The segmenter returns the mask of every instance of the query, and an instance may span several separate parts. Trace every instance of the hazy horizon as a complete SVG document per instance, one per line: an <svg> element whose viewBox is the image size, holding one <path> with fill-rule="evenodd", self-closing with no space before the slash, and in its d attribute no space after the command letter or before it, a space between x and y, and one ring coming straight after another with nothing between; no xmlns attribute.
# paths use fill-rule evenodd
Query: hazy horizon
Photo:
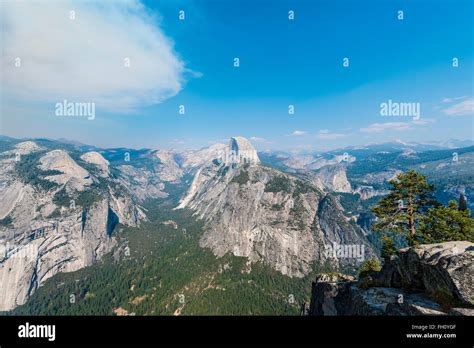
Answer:
<svg viewBox="0 0 474 348"><path fill-rule="evenodd" d="M331 152L340 150L341 151L349 148L358 149L379 145L398 144L402 145L406 144L407 148L421 145L439 147L440 149L459 148L474 146L474 140L470 139L455 139L451 138L443 141L421 142L405 142L400 139L395 139L384 142L373 142L357 145L350 145L342 147L337 147L329 149L306 148L298 147L286 149L276 148L260 148L250 139L249 139L258 152L270 152L297 153L303 154L306 153L320 153ZM196 151L208 148L217 144L228 144L231 137L235 137L240 135L234 135L225 140L200 147L179 148L175 147L165 147L161 148L155 147L130 147L124 146L104 147L91 143L84 143L74 139L35 137L30 137L18 138L0 134L0 137L5 137L20 141L35 141L42 140L66 143L92 147L102 150L123 149L144 150L159 151L157 150L176 151ZM468 144L461 144L460 146L448 144L451 142L458 143L470 143Z"/></svg>

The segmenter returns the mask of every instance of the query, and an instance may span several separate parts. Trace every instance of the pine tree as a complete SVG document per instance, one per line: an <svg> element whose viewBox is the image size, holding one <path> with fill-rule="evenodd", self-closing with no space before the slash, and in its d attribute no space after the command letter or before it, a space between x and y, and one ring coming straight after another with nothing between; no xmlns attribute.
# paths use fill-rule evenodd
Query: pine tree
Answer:
<svg viewBox="0 0 474 348"><path fill-rule="evenodd" d="M365 261L361 266L359 270L359 277L363 277L368 274L372 272L378 272L381 270L381 266L379 262L376 258L372 258L370 259Z"/></svg>
<svg viewBox="0 0 474 348"><path fill-rule="evenodd" d="M438 205L433 196L434 187L427 182L425 176L413 170L399 174L396 179L389 181L391 187L389 195L381 199L378 205L371 210L376 214L377 220L373 227L374 231L392 231L401 233L405 235L411 245L416 244L417 227L430 208Z"/></svg>
<svg viewBox="0 0 474 348"><path fill-rule="evenodd" d="M381 238L382 244L381 255L382 259L386 260L386 259L390 258L390 256L395 254L397 250L395 247L393 240L389 236L385 235L384 234Z"/></svg>
<svg viewBox="0 0 474 348"><path fill-rule="evenodd" d="M428 216L420 224L420 233L425 243L436 243L448 241L465 240L474 242L474 220L469 209L460 210L456 201L451 200L448 206L439 206L430 210Z"/></svg>

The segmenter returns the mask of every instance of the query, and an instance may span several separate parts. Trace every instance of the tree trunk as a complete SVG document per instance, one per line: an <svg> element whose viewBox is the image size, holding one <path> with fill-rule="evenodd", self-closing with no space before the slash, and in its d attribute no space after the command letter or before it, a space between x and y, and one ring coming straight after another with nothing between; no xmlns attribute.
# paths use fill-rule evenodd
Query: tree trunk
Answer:
<svg viewBox="0 0 474 348"><path fill-rule="evenodd" d="M414 208L412 204L412 199L411 195L408 199L408 210L410 229L410 237L411 243L413 243L415 235L414 213Z"/></svg>
<svg viewBox="0 0 474 348"><path fill-rule="evenodd" d="M410 216L410 236L413 238L415 235L415 229L414 220L412 216Z"/></svg>

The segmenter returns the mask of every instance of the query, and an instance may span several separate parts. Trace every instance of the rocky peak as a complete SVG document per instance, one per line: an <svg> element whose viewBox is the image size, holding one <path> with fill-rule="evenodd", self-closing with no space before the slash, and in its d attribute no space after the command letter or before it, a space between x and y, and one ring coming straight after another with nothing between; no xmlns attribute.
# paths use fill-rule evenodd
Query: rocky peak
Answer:
<svg viewBox="0 0 474 348"><path fill-rule="evenodd" d="M60 185L67 184L67 190L83 191L85 186L91 185L92 183L89 172L77 164L65 150L53 150L41 157L39 161L40 163L39 168L44 171L56 171L62 173L60 174L46 176L45 179Z"/></svg>
<svg viewBox="0 0 474 348"><path fill-rule="evenodd" d="M81 159L88 163L95 165L100 171L102 177L108 177L109 175L109 161L107 161L99 152L93 151L91 151L86 153L81 156Z"/></svg>
<svg viewBox="0 0 474 348"><path fill-rule="evenodd" d="M9 155L18 155L16 154L24 155L28 155L34 152L40 151L42 148L32 141L25 141L19 143L15 145L14 149L4 152L4 154Z"/></svg>
<svg viewBox="0 0 474 348"><path fill-rule="evenodd" d="M236 137L231 137L229 143L228 148L226 154L225 163L243 163L256 164L260 163L256 150L249 140L243 137L238 136Z"/></svg>
<svg viewBox="0 0 474 348"><path fill-rule="evenodd" d="M26 141L24 142L19 143L15 146L17 150L18 150L24 154L28 154L37 151L41 149L35 142L31 141Z"/></svg>
<svg viewBox="0 0 474 348"><path fill-rule="evenodd" d="M80 177L84 177L88 175L88 172L77 164L70 156L66 151L62 150L54 150L49 152L45 155L40 158L40 166L42 170L56 170L63 173L72 175Z"/></svg>

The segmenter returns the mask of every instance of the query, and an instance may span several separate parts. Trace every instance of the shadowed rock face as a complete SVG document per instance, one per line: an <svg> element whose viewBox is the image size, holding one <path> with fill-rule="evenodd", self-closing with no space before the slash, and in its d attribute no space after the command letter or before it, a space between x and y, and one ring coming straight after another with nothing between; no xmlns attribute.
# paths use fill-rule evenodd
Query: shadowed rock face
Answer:
<svg viewBox="0 0 474 348"><path fill-rule="evenodd" d="M345 275L340 273L324 273L317 276L316 282L313 282L311 297L311 301L309 311L310 315L316 315L335 316L342 310L338 308L342 301L337 302L335 298L338 298L347 291L347 284L356 280L354 277Z"/></svg>
<svg viewBox="0 0 474 348"><path fill-rule="evenodd" d="M242 163L252 164L256 164L260 163L260 161L256 150L250 142L246 138L240 137L232 137L229 142L228 149L229 150L227 155L226 162L231 164L235 163L244 164Z"/></svg>
<svg viewBox="0 0 474 348"><path fill-rule="evenodd" d="M381 271L373 273L358 281L353 280L342 274L320 275L313 284L310 308L310 315L470 315L474 314L473 294L474 290L474 243L458 241L425 245L402 249L398 251L397 255L386 261Z"/></svg>
<svg viewBox="0 0 474 348"><path fill-rule="evenodd" d="M177 208L191 208L198 217L206 221L206 229L200 242L200 246L211 248L215 255L220 257L229 252L237 256L247 257L250 262L264 261L283 274L294 277L302 277L310 272L314 262L326 263L336 268L342 265L355 265L361 262L352 258L336 260L326 255L326 247L334 243L341 244L346 243L364 246L365 256L373 255L371 248L365 240L348 222L342 213L342 208L332 196L325 194L317 188L298 179L274 169L260 165L255 150L247 140L240 137L230 139L228 151L237 154L238 161L232 163L216 159L201 168L197 173L186 195Z"/></svg>

